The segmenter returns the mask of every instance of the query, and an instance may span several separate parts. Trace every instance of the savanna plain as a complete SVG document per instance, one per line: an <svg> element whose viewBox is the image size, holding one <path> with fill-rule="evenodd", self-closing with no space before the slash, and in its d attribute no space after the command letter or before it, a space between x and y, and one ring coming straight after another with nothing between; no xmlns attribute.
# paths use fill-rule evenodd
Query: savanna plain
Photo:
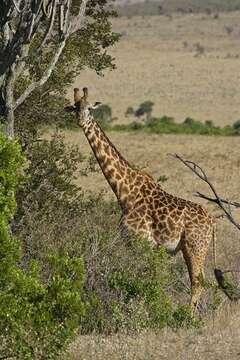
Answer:
<svg viewBox="0 0 240 360"><path fill-rule="evenodd" d="M240 46L239 42L240 30L239 20L240 12L219 13L217 17L203 13L193 14L185 14L173 13L169 16L143 16L121 17L113 22L115 30L122 34L122 38L112 51L116 59L116 70L107 72L104 77L99 77L91 71L84 71L73 86L88 86L91 99L111 106L116 123L126 123L133 120L124 114L128 106L136 107L142 102L148 100L154 102L153 115L158 116L169 115L177 121L182 121L189 116L200 121L211 120L218 126L225 126L240 119L240 71ZM169 154L178 153L200 165L204 169L220 195L224 198L239 201L239 184L240 166L239 137L228 137L193 135L156 134L109 132L109 137L127 160L149 172L157 179L163 175L168 179L163 185L165 190L175 195L201 203L212 213L219 214L219 209L211 203L196 198L193 194L197 191L210 194L208 187L191 172ZM218 310L204 318L204 325L199 329L174 331L166 329L156 332L148 331L137 334L120 334L108 336L91 335L78 337L70 346L65 359L213 359L240 359L240 308L238 304L232 305L226 298ZM217 260L221 269L240 269L239 232L225 219L218 219ZM103 191L108 199L113 196L103 175L99 172L75 180L85 189L93 191ZM66 130L64 135L66 142L78 145L86 158L90 156L90 147L80 130ZM206 265L206 277L213 280L213 265L212 252L210 247ZM233 213L236 219L240 219L239 209ZM72 95L72 87L69 92L69 99Z"/></svg>

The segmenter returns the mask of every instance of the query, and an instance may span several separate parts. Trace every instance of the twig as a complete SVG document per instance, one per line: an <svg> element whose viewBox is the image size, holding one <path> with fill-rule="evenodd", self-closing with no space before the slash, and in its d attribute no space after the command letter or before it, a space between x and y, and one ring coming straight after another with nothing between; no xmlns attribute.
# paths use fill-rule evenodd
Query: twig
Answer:
<svg viewBox="0 0 240 360"><path fill-rule="evenodd" d="M205 195L199 192L196 192L194 195L198 197L203 198L203 199L208 200L212 202L214 202L218 204L218 200L213 198L208 197ZM240 208L240 203L233 201L229 201L222 198L220 198L220 199L222 203L227 203L225 204L231 205L237 208Z"/></svg>
<svg viewBox="0 0 240 360"><path fill-rule="evenodd" d="M183 159L180 155L176 154L170 154L170 155L179 160L192 171L202 180L208 184L215 197L215 199L210 198L200 193L197 193L197 196L214 202L218 204L219 206L223 211L230 222L240 230L240 225L233 217L231 213L230 205L239 208L240 204L237 202L231 202L227 200L220 198L211 182L210 181L207 176L203 169L198 165L192 161L187 160ZM228 205L228 209L224 205L224 204Z"/></svg>

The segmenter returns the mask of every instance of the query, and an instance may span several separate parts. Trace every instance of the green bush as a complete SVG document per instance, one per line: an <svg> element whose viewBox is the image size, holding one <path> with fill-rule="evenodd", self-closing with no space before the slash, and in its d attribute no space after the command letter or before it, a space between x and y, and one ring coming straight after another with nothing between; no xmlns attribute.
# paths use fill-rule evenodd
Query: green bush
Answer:
<svg viewBox="0 0 240 360"><path fill-rule="evenodd" d="M132 106L130 106L126 109L125 114L126 117L133 115L134 115L134 110Z"/></svg>
<svg viewBox="0 0 240 360"><path fill-rule="evenodd" d="M16 206L15 195L17 186L22 178L21 168L24 162L19 145L15 142L7 138L0 132L0 164L1 168L0 185L0 258L1 262L0 281L0 352L2 357L14 357L18 359L46 358L51 359L56 358L73 335L84 312L84 304L82 300L82 291L84 280L84 272L83 261L81 257L71 257L66 253L61 255L55 254L46 258L45 264L48 268L49 278L45 282L41 276L42 272L38 264L31 259L28 263L28 268L25 270L19 266L21 262L20 242L10 235L8 222L12 220Z"/></svg>
<svg viewBox="0 0 240 360"><path fill-rule="evenodd" d="M182 306L172 300L169 289L169 282L173 281L172 276L169 258L163 248L153 249L148 241L141 238L132 238L128 241L124 241L118 236L113 234L111 229L105 228L101 231L94 223L95 234L97 233L97 239L89 239L89 235L85 237L85 242L93 242L93 244L85 244L88 249L85 254L86 268L89 269L89 277L86 282L86 300L88 307L81 325L81 329L82 333L91 332L109 333L119 331L137 331L148 328L159 329L168 326L174 328L178 328L182 326L197 326L190 314L190 310L189 306L185 306L186 309L185 314L179 315L181 311ZM93 258L93 251L98 255Z"/></svg>
<svg viewBox="0 0 240 360"><path fill-rule="evenodd" d="M107 128L109 124L112 120L112 110L110 106L105 104L100 105L98 108L93 111L94 118L98 121L103 128Z"/></svg>
<svg viewBox="0 0 240 360"><path fill-rule="evenodd" d="M238 124L237 122L231 126L220 127L214 126L213 122L209 120L204 123L195 120L191 118L187 118L181 123L176 123L172 117L164 116L160 118L152 118L144 123L134 122L124 125L117 125L108 128L108 130L121 131L133 131L140 130L148 133L171 134L169 133L180 134L191 134L208 135L231 136L240 134Z"/></svg>
<svg viewBox="0 0 240 360"><path fill-rule="evenodd" d="M240 120L238 120L233 124L233 128L237 133L238 134L240 135Z"/></svg>

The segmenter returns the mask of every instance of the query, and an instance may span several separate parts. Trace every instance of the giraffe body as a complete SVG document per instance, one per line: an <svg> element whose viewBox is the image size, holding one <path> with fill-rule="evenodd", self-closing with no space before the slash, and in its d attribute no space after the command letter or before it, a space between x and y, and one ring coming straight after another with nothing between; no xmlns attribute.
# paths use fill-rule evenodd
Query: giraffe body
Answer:
<svg viewBox="0 0 240 360"><path fill-rule="evenodd" d="M188 269L191 285L191 305L193 311L196 307L202 291L202 286L198 278L204 274L204 264L209 244L212 238L215 234L214 230L215 228L214 220L201 205L180 198L167 193L159 186L149 174L135 169L125 160L108 138L99 125L93 118L90 111L92 107L88 102L88 93L85 87L83 97L79 99L79 94L78 89L74 89L75 95L75 110L78 123L82 127L85 134L104 175L116 196L122 210L122 214L119 225L119 229L124 232L132 232L146 236L155 246L163 245L171 253L175 254L181 250Z"/></svg>

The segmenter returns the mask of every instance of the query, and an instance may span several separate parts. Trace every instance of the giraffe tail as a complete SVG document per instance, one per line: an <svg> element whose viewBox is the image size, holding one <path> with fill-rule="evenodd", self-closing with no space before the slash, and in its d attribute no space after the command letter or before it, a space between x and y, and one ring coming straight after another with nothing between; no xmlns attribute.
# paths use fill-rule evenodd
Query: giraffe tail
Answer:
<svg viewBox="0 0 240 360"><path fill-rule="evenodd" d="M217 267L216 254L216 224L215 222L213 229L213 253L214 271L215 277L219 287L231 301L238 301L240 298L240 287L238 287L231 281L224 276L224 272L220 269ZM225 271L225 273L228 272L230 271Z"/></svg>

